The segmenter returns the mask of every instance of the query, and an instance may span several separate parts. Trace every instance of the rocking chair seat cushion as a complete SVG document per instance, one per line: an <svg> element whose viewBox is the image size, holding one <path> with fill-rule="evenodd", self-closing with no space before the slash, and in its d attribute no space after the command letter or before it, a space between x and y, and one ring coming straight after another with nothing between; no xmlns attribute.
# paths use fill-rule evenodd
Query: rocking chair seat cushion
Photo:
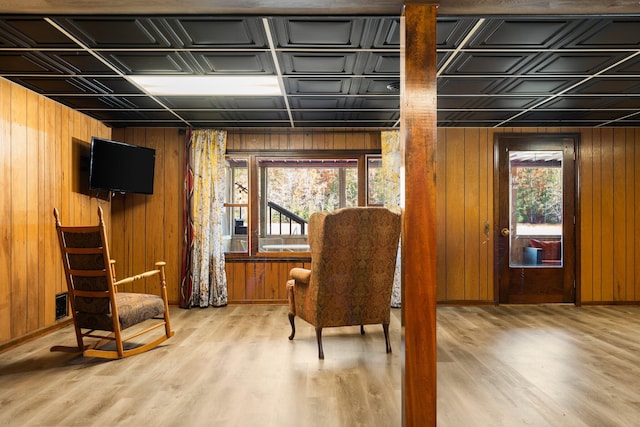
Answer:
<svg viewBox="0 0 640 427"><path fill-rule="evenodd" d="M163 300L160 296L147 294L119 292L115 294L121 330L155 317L164 314L164 304ZM82 328L101 330L113 331L113 322L111 314L94 314L80 312L76 314L78 321Z"/></svg>
<svg viewBox="0 0 640 427"><path fill-rule="evenodd" d="M129 327L147 320L164 314L164 303L162 298L157 295L134 293L117 293L116 298L121 329L125 329Z"/></svg>

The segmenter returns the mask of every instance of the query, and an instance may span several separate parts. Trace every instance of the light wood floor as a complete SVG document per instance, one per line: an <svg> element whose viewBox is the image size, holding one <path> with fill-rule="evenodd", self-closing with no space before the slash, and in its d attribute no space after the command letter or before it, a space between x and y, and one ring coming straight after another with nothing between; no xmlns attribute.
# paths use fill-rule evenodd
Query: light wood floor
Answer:
<svg viewBox="0 0 640 427"><path fill-rule="evenodd" d="M302 320L296 318L296 339L288 341L290 330L286 306L245 306L184 310L171 307L172 324L177 334L154 350L126 359L106 361L48 352L52 344L74 344L73 329L69 327L0 354L0 426L231 426L245 427L258 426L398 426L401 418L401 358L399 312L395 310L390 327L393 353L386 354L382 326L365 326L366 334L362 336L358 327L326 329L323 333L325 360L319 362L314 329Z"/></svg>
<svg viewBox="0 0 640 427"><path fill-rule="evenodd" d="M297 318L297 337L292 343L287 340L289 329L285 306L235 306L218 309L171 310L176 336L155 350L123 360L105 361L49 352L49 345L74 343L69 327L0 354L0 426L323 426L399 426L401 417L401 365L399 311L393 310L391 332L394 353L386 355L381 327L370 326L363 338L357 328L327 329L324 334L325 361L318 361L313 328ZM556 306L438 307L438 426L640 426L640 307L577 307L560 305Z"/></svg>
<svg viewBox="0 0 640 427"><path fill-rule="evenodd" d="M442 426L596 426L609 427L640 426L640 306L578 307L566 305L547 306L438 307L438 424Z"/></svg>

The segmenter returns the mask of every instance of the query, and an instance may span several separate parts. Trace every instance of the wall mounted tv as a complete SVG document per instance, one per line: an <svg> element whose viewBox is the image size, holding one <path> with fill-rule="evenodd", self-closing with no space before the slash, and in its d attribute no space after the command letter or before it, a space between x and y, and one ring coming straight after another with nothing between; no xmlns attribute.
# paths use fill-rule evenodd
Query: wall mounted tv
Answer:
<svg viewBox="0 0 640 427"><path fill-rule="evenodd" d="M105 139L93 136L91 140L89 174L89 190L106 190L111 192L153 194L155 158L155 149Z"/></svg>

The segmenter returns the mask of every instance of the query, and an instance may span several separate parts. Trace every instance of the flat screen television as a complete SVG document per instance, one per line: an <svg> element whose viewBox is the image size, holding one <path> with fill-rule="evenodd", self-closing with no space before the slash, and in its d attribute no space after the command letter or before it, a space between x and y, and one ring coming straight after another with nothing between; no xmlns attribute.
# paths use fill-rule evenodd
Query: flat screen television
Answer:
<svg viewBox="0 0 640 427"><path fill-rule="evenodd" d="M155 159L155 149L105 139L93 136L91 142L89 172L89 190L106 190L111 192L153 194Z"/></svg>

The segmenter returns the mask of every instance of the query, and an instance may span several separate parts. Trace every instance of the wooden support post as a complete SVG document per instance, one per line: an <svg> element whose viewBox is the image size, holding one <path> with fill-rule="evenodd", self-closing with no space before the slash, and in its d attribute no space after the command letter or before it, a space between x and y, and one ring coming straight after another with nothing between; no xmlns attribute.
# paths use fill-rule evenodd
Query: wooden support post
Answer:
<svg viewBox="0 0 640 427"><path fill-rule="evenodd" d="M404 176L402 259L404 364L403 369L403 426L436 426L436 209L436 85L436 5L410 1L406 3L403 19L402 42L401 123L401 146L403 150Z"/></svg>

